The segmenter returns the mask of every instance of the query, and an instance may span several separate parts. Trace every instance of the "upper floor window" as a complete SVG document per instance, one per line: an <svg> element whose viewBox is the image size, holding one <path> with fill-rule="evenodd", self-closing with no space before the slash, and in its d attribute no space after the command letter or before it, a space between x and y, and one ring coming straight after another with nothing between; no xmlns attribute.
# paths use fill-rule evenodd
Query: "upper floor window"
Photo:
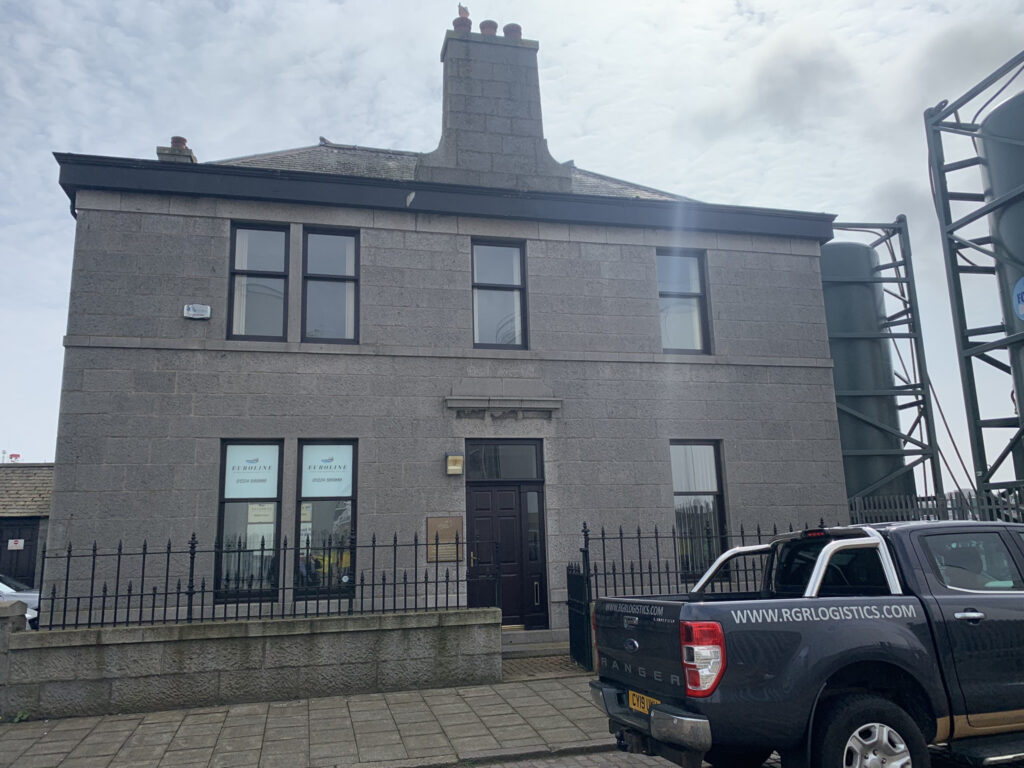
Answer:
<svg viewBox="0 0 1024 768"><path fill-rule="evenodd" d="M691 252L658 250L657 264L662 343L665 352L708 352L710 348L703 258L701 254Z"/></svg>
<svg viewBox="0 0 1024 768"><path fill-rule="evenodd" d="M309 341L356 343L358 339L358 239L355 233L326 230L306 229L304 233L302 340Z"/></svg>
<svg viewBox="0 0 1024 768"><path fill-rule="evenodd" d="M474 346L486 348L526 348L525 310L525 286L523 250L521 246L497 243L474 243L472 248Z"/></svg>
<svg viewBox="0 0 1024 768"><path fill-rule="evenodd" d="M230 278L230 318L229 338L284 340L286 329L288 250L288 228L262 225L235 225L233 229Z"/></svg>

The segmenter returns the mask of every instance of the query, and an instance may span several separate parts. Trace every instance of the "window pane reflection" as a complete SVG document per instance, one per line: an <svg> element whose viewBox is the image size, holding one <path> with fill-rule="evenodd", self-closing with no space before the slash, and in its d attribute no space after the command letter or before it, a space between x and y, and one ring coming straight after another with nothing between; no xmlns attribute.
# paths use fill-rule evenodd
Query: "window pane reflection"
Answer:
<svg viewBox="0 0 1024 768"><path fill-rule="evenodd" d="M475 320L474 339L475 344L484 344L517 346L522 344L522 324L520 312L521 300L519 291L476 289L474 293L474 316Z"/></svg>
<svg viewBox="0 0 1024 768"><path fill-rule="evenodd" d="M354 339L355 317L355 284L350 282L308 280L307 284L305 337L313 339Z"/></svg>
<svg viewBox="0 0 1024 768"><path fill-rule="evenodd" d="M662 338L663 348L669 350L700 350L703 346L700 299L696 298L660 297Z"/></svg>
<svg viewBox="0 0 1024 768"><path fill-rule="evenodd" d="M233 331L237 335L280 337L284 334L284 307L286 282L284 279L236 275L234 284Z"/></svg>

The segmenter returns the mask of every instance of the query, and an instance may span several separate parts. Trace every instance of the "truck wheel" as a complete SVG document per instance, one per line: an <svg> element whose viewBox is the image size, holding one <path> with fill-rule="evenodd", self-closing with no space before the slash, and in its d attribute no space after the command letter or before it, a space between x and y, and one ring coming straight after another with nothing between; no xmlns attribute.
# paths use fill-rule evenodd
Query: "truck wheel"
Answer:
<svg viewBox="0 0 1024 768"><path fill-rule="evenodd" d="M712 748L704 757L704 761L716 768L760 768L772 753L772 749L752 749L748 751L734 751Z"/></svg>
<svg viewBox="0 0 1024 768"><path fill-rule="evenodd" d="M815 768L850 768L856 767L887 768L929 768L930 760L924 738L918 725L902 708L880 697L869 695L854 695L839 699L827 707L818 722L813 752Z"/></svg>

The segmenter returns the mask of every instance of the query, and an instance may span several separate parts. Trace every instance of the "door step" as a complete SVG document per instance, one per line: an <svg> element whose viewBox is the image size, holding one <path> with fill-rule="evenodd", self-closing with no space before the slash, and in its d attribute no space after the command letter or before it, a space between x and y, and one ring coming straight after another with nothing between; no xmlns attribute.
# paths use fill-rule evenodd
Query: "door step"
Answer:
<svg viewBox="0 0 1024 768"><path fill-rule="evenodd" d="M968 764L978 766L989 766L1004 765L1024 759L1024 734L1016 733L1010 734L972 738L956 741L950 744L947 752L950 757Z"/></svg>
<svg viewBox="0 0 1024 768"><path fill-rule="evenodd" d="M511 659L569 655L568 633L568 629L548 630L521 630L503 629L502 634L502 659Z"/></svg>

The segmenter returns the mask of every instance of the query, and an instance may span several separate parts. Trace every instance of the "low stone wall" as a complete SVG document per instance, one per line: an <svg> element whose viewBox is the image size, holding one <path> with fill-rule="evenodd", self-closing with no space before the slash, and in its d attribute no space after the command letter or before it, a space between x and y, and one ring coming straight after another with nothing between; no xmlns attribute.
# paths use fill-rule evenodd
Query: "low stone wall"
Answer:
<svg viewBox="0 0 1024 768"><path fill-rule="evenodd" d="M23 603L0 601L0 715L25 713L33 718L146 711L170 708L498 682L501 677L501 613L497 608L412 613L49 631L24 630Z"/></svg>

